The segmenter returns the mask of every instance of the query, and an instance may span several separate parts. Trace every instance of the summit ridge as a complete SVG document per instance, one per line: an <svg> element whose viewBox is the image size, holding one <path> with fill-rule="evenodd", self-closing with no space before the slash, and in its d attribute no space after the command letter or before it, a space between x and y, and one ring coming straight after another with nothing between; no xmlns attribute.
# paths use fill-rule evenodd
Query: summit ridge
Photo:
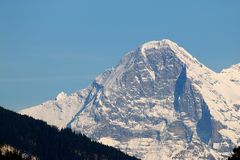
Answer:
<svg viewBox="0 0 240 160"><path fill-rule="evenodd" d="M125 55L116 66L102 73L86 88L63 98L52 100L36 106L22 110L20 113L29 115L35 118L44 120L49 124L58 126L60 128L69 127L76 131L82 132L93 139L112 146L137 157L146 160L175 159L218 159L229 153L233 147L240 144L240 92L240 81L236 73L231 70L226 73L217 73L208 68L201 63L183 48L179 46L174 42L165 39L160 41L151 41L143 44L134 51L132 51Z"/></svg>

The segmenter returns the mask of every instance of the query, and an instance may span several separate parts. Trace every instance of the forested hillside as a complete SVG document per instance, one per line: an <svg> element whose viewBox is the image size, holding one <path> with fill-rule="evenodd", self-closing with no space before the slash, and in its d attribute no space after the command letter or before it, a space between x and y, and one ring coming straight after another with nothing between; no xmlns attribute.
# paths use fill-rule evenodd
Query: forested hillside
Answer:
<svg viewBox="0 0 240 160"><path fill-rule="evenodd" d="M71 129L64 129L59 131L56 127L47 125L46 123L40 120L36 120L30 117L21 115L11 111L5 109L0 106L0 140L3 144L7 144L19 150L36 156L41 160L75 160L77 159L86 160L134 160L137 158L131 157L120 151L112 147L102 145L102 144L93 141L85 136L81 134L76 134L71 131Z"/></svg>

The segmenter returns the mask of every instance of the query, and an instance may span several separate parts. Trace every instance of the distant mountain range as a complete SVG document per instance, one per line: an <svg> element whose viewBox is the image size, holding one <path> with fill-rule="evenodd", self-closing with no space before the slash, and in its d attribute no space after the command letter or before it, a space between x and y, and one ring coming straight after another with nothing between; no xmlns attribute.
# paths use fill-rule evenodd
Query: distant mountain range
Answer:
<svg viewBox="0 0 240 160"><path fill-rule="evenodd" d="M48 124L54 125L60 128L70 128L85 134L92 139L117 148L129 154L145 160L176 159L215 159L224 158L235 146L240 144L240 64L236 64L229 68L217 73L206 67L184 49L168 39L161 41L152 41L144 44L135 50L130 52L123 57L117 66L106 71L100 75L86 88L69 96L63 92L58 95L55 100L51 100L36 106L22 110L20 113L29 115L37 119L45 120Z"/></svg>
<svg viewBox="0 0 240 160"><path fill-rule="evenodd" d="M65 129L59 130L55 127L47 125L46 123L40 120L36 120L27 116L24 116L0 107L0 160L6 160L29 159L36 160L40 159L41 160L137 160L137 158L131 157L120 151L112 147L107 146L93 141L85 136L81 134L76 134L71 131L71 129Z"/></svg>

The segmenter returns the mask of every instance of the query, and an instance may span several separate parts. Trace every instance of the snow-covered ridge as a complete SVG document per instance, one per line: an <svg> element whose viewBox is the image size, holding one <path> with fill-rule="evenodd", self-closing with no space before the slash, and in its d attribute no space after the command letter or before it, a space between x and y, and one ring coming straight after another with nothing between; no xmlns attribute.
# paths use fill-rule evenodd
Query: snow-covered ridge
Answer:
<svg viewBox="0 0 240 160"><path fill-rule="evenodd" d="M183 48L169 40L165 39L161 41L153 41L145 43L135 50L128 53L120 60L119 64L112 68L107 70L96 78L91 85L84 89L69 96L62 92L55 99L44 103L40 105L23 110L19 113L31 115L36 118L44 120L53 125L60 127L70 127L87 135L108 145L116 147L130 154L146 160L171 159L214 159L228 153L231 148L240 143L240 87L239 64L233 66L229 69L224 70L220 73L216 73L201 63Z"/></svg>
<svg viewBox="0 0 240 160"><path fill-rule="evenodd" d="M229 67L230 68L223 69L220 73L220 75L225 75L226 77L229 76L234 78L240 80L240 62L239 64L235 64Z"/></svg>
<svg viewBox="0 0 240 160"><path fill-rule="evenodd" d="M235 64L230 67L226 69L224 69L220 72L223 73L234 71L240 73L240 63L236 64Z"/></svg>
<svg viewBox="0 0 240 160"><path fill-rule="evenodd" d="M156 41L151 41L147 42L140 46L142 47L139 48L146 49L154 49L152 48L157 49L164 47L175 48L179 46L174 42L170 40L166 39L164 39L160 41L154 40Z"/></svg>
<svg viewBox="0 0 240 160"><path fill-rule="evenodd" d="M240 63L233 65L229 68L225 69L223 69L220 73L221 77L225 79L230 81L231 82L235 84L240 85Z"/></svg>
<svg viewBox="0 0 240 160"><path fill-rule="evenodd" d="M174 53L179 54L184 57L191 61L195 61L199 62L196 59L183 48L176 43L168 39L164 39L160 41L152 41L145 43L140 47L141 49L141 53L146 54L145 51L145 50L154 49L158 50L159 49L163 49L168 48L174 51Z"/></svg>
<svg viewBox="0 0 240 160"><path fill-rule="evenodd" d="M56 100L58 101L66 99L68 97L66 93L62 92L61 92L57 95Z"/></svg>
<svg viewBox="0 0 240 160"><path fill-rule="evenodd" d="M70 121L71 121L74 116L81 108L88 93L88 89L87 88L77 93L73 93L72 95L67 96L67 94L63 92L60 92L55 99L56 100L50 100L39 105L24 109L19 112L20 113L29 115L37 119L40 119L45 121L49 124L54 125L60 128L65 128L69 122Z"/></svg>

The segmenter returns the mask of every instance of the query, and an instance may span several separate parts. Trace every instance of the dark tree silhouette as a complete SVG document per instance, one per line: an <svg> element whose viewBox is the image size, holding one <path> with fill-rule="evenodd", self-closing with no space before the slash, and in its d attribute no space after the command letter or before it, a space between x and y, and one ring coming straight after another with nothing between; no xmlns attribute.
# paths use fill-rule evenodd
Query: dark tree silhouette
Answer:
<svg viewBox="0 0 240 160"><path fill-rule="evenodd" d="M40 120L36 120L28 116L21 115L11 111L5 109L0 106L0 140L3 144L7 144L15 148L20 151L37 157L41 160L80 160L136 160L136 158L129 156L115 148L103 145L99 143L95 142L88 138L84 135L80 134L76 134L71 131L71 129L66 129L58 130L56 127L47 125L46 123Z"/></svg>
<svg viewBox="0 0 240 160"><path fill-rule="evenodd" d="M0 160L25 160L20 156L22 155L20 155L15 152L7 152L4 154L2 154L1 150L0 153Z"/></svg>
<svg viewBox="0 0 240 160"><path fill-rule="evenodd" d="M232 153L231 157L228 158L228 160L240 160L240 146L238 147L233 149L233 155Z"/></svg>

